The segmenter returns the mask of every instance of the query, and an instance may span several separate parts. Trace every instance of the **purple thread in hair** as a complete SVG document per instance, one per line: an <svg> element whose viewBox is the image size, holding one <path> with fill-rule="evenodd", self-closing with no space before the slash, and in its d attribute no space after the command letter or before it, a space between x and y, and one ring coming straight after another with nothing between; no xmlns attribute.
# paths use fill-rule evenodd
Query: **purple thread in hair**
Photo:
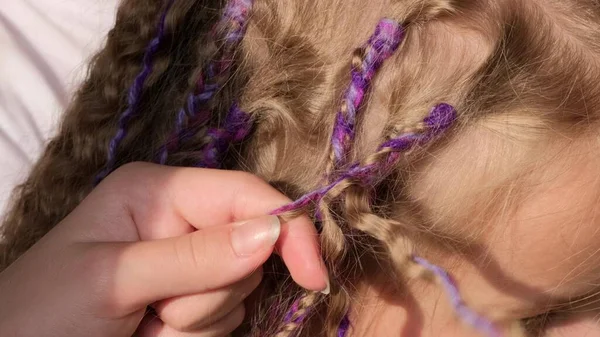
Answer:
<svg viewBox="0 0 600 337"><path fill-rule="evenodd" d="M273 215L280 215L287 212L301 209L313 203L318 204L325 195L344 180L349 179L359 181L364 184L373 185L377 184L381 178L386 176L386 172L392 168L396 164L400 157L400 153L409 149L416 145L423 144L430 141L436 136L438 136L451 127L454 123L457 117L456 111L451 105L444 103L440 103L432 108L430 112L423 122L427 128L425 132L421 134L409 133L398 136L383 143L379 147L380 151L386 149L390 151L385 161L362 166L357 163L353 164L348 170L328 185L322 187L305 195L293 202L277 209L270 213ZM350 322L347 314L343 319L338 329L338 337L344 337L350 326ZM298 311L299 299L292 306L285 317L284 322L289 323L292 319L293 315ZM293 322L300 323L305 319L305 315L302 315Z"/></svg>
<svg viewBox="0 0 600 337"><path fill-rule="evenodd" d="M453 124L456 117L454 109L451 105L445 103L441 103L433 108L428 116L424 120L424 124L432 130L432 133L436 135L443 132L447 129Z"/></svg>
<svg viewBox="0 0 600 337"><path fill-rule="evenodd" d="M168 153L176 151L180 143L188 137L190 132L202 125L210 119L211 113L206 105L208 104L220 88L219 84L211 82L216 77L226 75L230 69L233 62L233 49L242 39L245 33L251 8L252 8L253 0L232 0L227 3L223 13L222 17L214 27L214 31L224 31L224 37L225 41L223 53L219 60L213 60L207 65L196 86L196 90L187 98L186 105L178 111L173 134L169 137L167 142L159 150L158 160L160 164L165 164L168 157Z"/></svg>
<svg viewBox="0 0 600 337"><path fill-rule="evenodd" d="M253 125L251 116L241 109L236 102L230 108L225 119L225 125L222 129L216 128L211 128L207 131L207 135L210 139L208 143L201 150L202 155L200 160L196 166L208 168L219 168L222 159L231 144L242 142L249 135Z"/></svg>
<svg viewBox="0 0 600 337"><path fill-rule="evenodd" d="M106 167L97 176L94 184L96 185L102 181L106 176L112 172L116 163L116 154L121 143L127 135L127 129L131 120L138 114L138 107L143 91L145 82L153 69L152 63L154 55L157 51L165 35L166 17L175 0L169 0L160 18L157 34L151 41L147 47L143 59L143 64L141 72L137 75L128 93L128 107L122 114L119 120L117 133L110 142Z"/></svg>
<svg viewBox="0 0 600 337"><path fill-rule="evenodd" d="M307 308L305 312L303 314L299 315L295 318L294 319L294 315L298 312L300 304L300 300L301 301L303 297L301 297L294 301L294 302L286 314L284 318L284 324L294 323L299 325L303 322L310 312L310 308Z"/></svg>
<svg viewBox="0 0 600 337"><path fill-rule="evenodd" d="M335 157L336 166L343 164L346 155L355 136L355 128L357 111L360 107L375 75L377 71L388 58L397 50L405 35L403 27L396 21L389 19L384 19L379 22L374 33L363 48L365 53L362 64L358 67L354 66L351 71L351 83L345 94L343 101L343 108L339 110L337 114L332 137L332 146Z"/></svg>
<svg viewBox="0 0 600 337"><path fill-rule="evenodd" d="M292 319L295 313L298 312L299 308L299 303L301 299L297 299L292 305L292 306L286 314L284 318L284 323L288 323L292 322ZM308 313L304 313L306 314L300 315L293 320L293 322L298 324L302 322L306 317Z"/></svg>
<svg viewBox="0 0 600 337"><path fill-rule="evenodd" d="M414 256L413 259L415 262L434 274L440 281L450 300L450 302L454 310L462 320L487 336L492 337L500 337L501 335L497 328L489 320L469 309L465 304L456 285L448 273L443 269L418 256Z"/></svg>
<svg viewBox="0 0 600 337"><path fill-rule="evenodd" d="M346 314L340 323L338 330L337 336L340 337L344 337L346 336L348 331L349 331L350 325L350 321L348 315L349 314Z"/></svg>
<svg viewBox="0 0 600 337"><path fill-rule="evenodd" d="M428 127L427 131L422 134L407 133L389 140L380 145L379 150L388 149L390 152L384 162L378 162L366 165L354 164L345 172L339 176L329 184L311 192L303 196L295 201L272 212L273 215L280 215L287 212L301 209L311 204L317 204L326 194L343 181L349 179L361 182L366 185L376 185L382 178L383 174L391 169L396 164L400 157L400 153L409 149L416 145L424 144L428 142L435 136L439 135L450 127L456 118L456 110L451 106L445 103L442 103L435 106L424 121Z"/></svg>
<svg viewBox="0 0 600 337"><path fill-rule="evenodd" d="M210 139L201 151L201 159L197 165L198 167L213 168L219 168L222 159L231 144L242 142L248 136L251 131L253 124L251 116L239 108L238 104L234 103L227 114L223 128L211 128L207 131L207 135Z"/></svg>

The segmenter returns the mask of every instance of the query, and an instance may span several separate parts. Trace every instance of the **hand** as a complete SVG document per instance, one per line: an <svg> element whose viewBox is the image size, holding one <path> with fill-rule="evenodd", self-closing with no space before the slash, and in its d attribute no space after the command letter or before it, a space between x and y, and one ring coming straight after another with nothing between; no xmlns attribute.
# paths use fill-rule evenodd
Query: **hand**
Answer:
<svg viewBox="0 0 600 337"><path fill-rule="evenodd" d="M272 210L289 202L287 198L259 179L246 173L188 168L173 168L148 164L129 164L116 171L101 184L68 216L18 260L0 275L0 336L130 336L136 332L142 336L226 336L240 324L244 316L243 300L260 282L262 265L275 248L285 262L293 278L299 285L311 290L323 291L328 283L324 266L319 253L314 225L307 218L301 217L281 226L276 217L264 216ZM159 317L145 317L147 305L153 305Z"/></svg>

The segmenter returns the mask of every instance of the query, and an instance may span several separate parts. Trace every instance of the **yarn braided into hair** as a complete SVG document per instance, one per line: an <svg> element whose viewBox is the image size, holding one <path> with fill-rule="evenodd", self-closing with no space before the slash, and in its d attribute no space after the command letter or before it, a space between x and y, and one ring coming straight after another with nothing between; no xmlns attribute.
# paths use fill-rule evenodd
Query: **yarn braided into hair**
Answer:
<svg viewBox="0 0 600 337"><path fill-rule="evenodd" d="M354 163L341 172L334 172L346 165L347 155L354 141L357 115L377 70L398 49L405 33L401 24L391 19L383 19L379 23L366 45L356 51L352 61L351 82L336 117L331 140L332 157L327 184L270 213L284 217L293 217L314 207L316 218L324 217L324 231L335 231L331 237L340 238L338 245L343 245L343 232L331 219L329 203L342 195L345 190L352 186L374 187L391 174L404 152L426 144L443 134L456 120L456 110L446 103L436 105L417 129L391 137L379 146L377 152L362 163ZM214 29L225 37L218 58L210 62L198 82L197 89L188 97L186 107L182 108L177 115L175 129L168 142L160 149L159 162L165 164L169 151L176 150L178 144L210 119L210 102L226 79L233 62L234 49L243 37L252 4L252 0L232 0L226 7L222 18ZM231 144L243 141L250 133L254 120L235 103L233 103L221 127L211 127L206 131L207 141L201 150L202 156L197 166L218 168ZM457 288L444 270L415 255L408 260L435 274L448 293L454 308L461 319L489 336L497 336L497 332L491 323L467 308L460 297ZM144 58L144 67L130 91L130 107L122 116L119 130L111 146L108 170L113 164L116 148L124 136L127 124L134 114L144 80L152 69L151 59L164 33L164 22L171 0L162 16L158 36L152 41ZM320 295L316 293L306 293L296 300L284 318L282 326L276 334L277 337L295 336L318 301ZM345 336L351 325L347 314L339 318L337 337Z"/></svg>
<svg viewBox="0 0 600 337"><path fill-rule="evenodd" d="M337 196L339 192L332 191L337 187L351 181L367 186L375 186L379 182L384 179L400 158L401 153L410 149L415 146L425 144L448 128L452 123L455 117L455 111L453 107L447 104L443 103L434 107L428 117L424 120L424 124L427 128L425 133L413 133L403 134L389 140L380 145L378 151L367 163L363 164L356 163L329 184L319 189L305 195L290 204L281 207L272 213L276 215L281 215L285 213L299 210L315 204L319 204L328 194L333 193Z"/></svg>
<svg viewBox="0 0 600 337"><path fill-rule="evenodd" d="M345 158L354 140L357 115L377 71L383 64L398 48L404 37L404 29L397 21L390 19L383 19L378 24L373 35L369 39L366 45L356 50L353 56L351 74L351 83L347 90L340 109L337 114L331 141L332 149L332 162L337 166L344 164Z"/></svg>
<svg viewBox="0 0 600 337"><path fill-rule="evenodd" d="M435 106L421 124L416 133L411 132L399 135L386 141L379 146L379 150L363 164L355 163L330 184L305 195L294 202L275 210L272 214L277 215L296 214L300 211L306 211L312 204L320 204L326 199L332 200L340 196L346 188L355 184L366 186L375 186L388 176L391 171L401 158L401 154L415 147L427 144L442 134L453 124L456 118L456 111L452 106L443 103ZM499 337L499 332L490 321L467 308L461 298L457 288L447 273L441 268L432 264L425 259L414 256L410 261L424 268L435 275L448 294L456 314L466 323L490 337ZM301 301L297 301L286 316L293 317L284 327L285 331L291 330L299 325L308 312L310 306L302 307L303 303L314 304L314 295L306 295ZM345 316L340 324L339 335L348 330L347 316Z"/></svg>
<svg viewBox="0 0 600 337"><path fill-rule="evenodd" d="M252 0L232 0L226 4L221 20L213 27L213 38L219 36L224 40L214 59L208 64L198 80L195 91L188 96L186 106L181 108L177 115L174 131L168 138L166 143L159 150L158 162L162 165L166 163L169 153L177 150L179 144L197 132L212 116L210 103L219 89L223 86L227 79L232 66L235 49L244 36L253 2ZM212 134L207 135L211 138L219 138L219 132L213 130ZM215 140L213 143L225 143L227 140ZM213 144L211 149L217 149ZM238 109L234 105L231 109Z"/></svg>
<svg viewBox="0 0 600 337"><path fill-rule="evenodd" d="M343 98L341 107L336 115L331 141L331 152L330 163L326 170L327 183L331 179L334 171L346 163L348 153L354 141L356 130L357 115L368 92L376 73L386 60L398 49L405 35L404 28L398 21L384 18L377 25L374 32L363 46L354 51L351 63L351 80ZM277 214L298 210L310 205L316 204L315 219L331 218L329 207L321 203L322 197L336 184L335 182L325 186L311 195L306 195L295 202L276 211ZM330 237L335 244L336 250L324 252L331 260L337 260L343 250L344 234L339 226L332 221L322 221L324 236ZM305 293L298 302L300 305L291 309L299 317L305 317L313 304L318 300L319 293ZM303 321L293 320L284 325L278 337L284 337L291 334ZM348 317L341 317L342 321Z"/></svg>
<svg viewBox="0 0 600 337"><path fill-rule="evenodd" d="M156 36L150 42L143 57L142 68L141 72L137 75L129 91L127 98L128 107L121 115L118 124L118 129L114 137L110 142L106 166L96 177L94 185L99 184L103 179L115 169L117 157L117 152L121 143L125 138L127 134L127 129L130 123L139 113L138 106L142 96L146 80L153 70L153 59L154 55L158 50L165 35L165 27L167 15L175 0L168 0L164 10L161 15Z"/></svg>
<svg viewBox="0 0 600 337"><path fill-rule="evenodd" d="M219 168L223 157L231 144L238 143L244 140L250 133L252 126L252 120L250 116L239 108L238 104L234 103L227 114L223 128L210 128L207 132L208 142L201 151L201 158L197 164L198 167L211 168Z"/></svg>

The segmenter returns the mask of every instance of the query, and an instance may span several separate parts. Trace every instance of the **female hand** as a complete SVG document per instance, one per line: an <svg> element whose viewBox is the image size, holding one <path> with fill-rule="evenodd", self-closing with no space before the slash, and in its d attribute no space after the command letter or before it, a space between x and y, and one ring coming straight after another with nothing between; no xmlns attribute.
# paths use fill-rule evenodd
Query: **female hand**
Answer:
<svg viewBox="0 0 600 337"><path fill-rule="evenodd" d="M299 218L281 226L276 217L264 215L290 201L266 183L246 173L188 168L173 168L148 164L129 164L116 171L94 190L77 208L25 254L0 275L0 336L130 336L137 332L141 336L226 336L240 324L244 316L243 301L261 281L261 266L276 248L296 282L307 289L321 291L327 288L327 276L319 253L314 225L306 218ZM159 317L145 317L147 305L152 305Z"/></svg>

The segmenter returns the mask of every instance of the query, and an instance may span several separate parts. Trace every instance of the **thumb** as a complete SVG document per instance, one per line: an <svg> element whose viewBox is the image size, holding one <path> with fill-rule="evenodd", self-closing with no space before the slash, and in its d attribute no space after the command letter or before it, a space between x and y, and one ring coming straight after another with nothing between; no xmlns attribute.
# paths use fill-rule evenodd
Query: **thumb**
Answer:
<svg viewBox="0 0 600 337"><path fill-rule="evenodd" d="M250 275L267 260L272 253L281 231L280 220L274 216L266 216L241 223L209 228L183 236L161 240L140 242L125 244L118 248L116 271L114 282L114 298L122 305L127 307L133 312L157 301L178 296L201 293L225 287L235 283Z"/></svg>

